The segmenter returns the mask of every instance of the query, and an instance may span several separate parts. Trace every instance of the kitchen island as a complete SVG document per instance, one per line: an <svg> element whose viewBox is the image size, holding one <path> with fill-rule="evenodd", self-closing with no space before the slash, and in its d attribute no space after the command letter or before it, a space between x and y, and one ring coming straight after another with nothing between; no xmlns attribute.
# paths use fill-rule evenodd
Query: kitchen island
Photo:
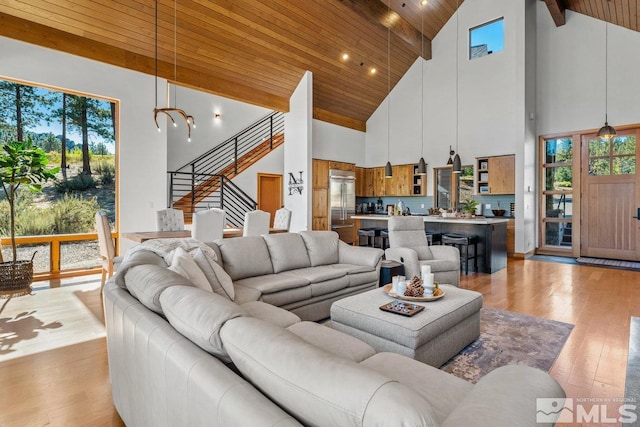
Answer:
<svg viewBox="0 0 640 427"><path fill-rule="evenodd" d="M450 218L428 215L430 216L421 216L425 224L425 232L433 234L460 233L477 235L478 239L478 271L486 273L493 273L506 267L507 261L507 252L506 247L508 218L498 217ZM390 215L366 215L354 215L354 244L358 244L358 229L371 227L386 228Z"/></svg>

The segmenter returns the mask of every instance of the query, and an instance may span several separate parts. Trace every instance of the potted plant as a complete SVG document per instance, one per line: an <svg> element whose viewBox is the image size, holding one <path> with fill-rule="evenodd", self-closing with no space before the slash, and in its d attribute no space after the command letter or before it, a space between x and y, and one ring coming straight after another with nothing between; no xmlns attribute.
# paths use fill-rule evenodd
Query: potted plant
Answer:
<svg viewBox="0 0 640 427"><path fill-rule="evenodd" d="M15 238L16 220L15 204L18 189L23 185L33 193L41 192L43 183L54 178L60 168L47 169L48 160L45 153L42 149L33 146L31 138L26 141L14 141L3 144L0 150L0 180L5 197L9 204L10 210L10 234L13 254L12 260L0 263L0 295L6 295L25 294L29 293L33 274L33 259L24 261L17 261L17 247Z"/></svg>
<svg viewBox="0 0 640 427"><path fill-rule="evenodd" d="M462 205L461 209L463 212L465 217L470 218L475 212L479 203L475 200L470 198L466 198L462 203Z"/></svg>

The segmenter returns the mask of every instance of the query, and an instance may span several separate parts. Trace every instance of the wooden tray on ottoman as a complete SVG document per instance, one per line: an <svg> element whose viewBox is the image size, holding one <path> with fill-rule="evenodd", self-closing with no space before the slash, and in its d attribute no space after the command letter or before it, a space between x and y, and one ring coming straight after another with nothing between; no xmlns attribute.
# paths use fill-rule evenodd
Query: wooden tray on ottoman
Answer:
<svg viewBox="0 0 640 427"><path fill-rule="evenodd" d="M424 310L424 306L397 301L392 301L392 302L379 306L381 310L410 317L414 315L423 310Z"/></svg>

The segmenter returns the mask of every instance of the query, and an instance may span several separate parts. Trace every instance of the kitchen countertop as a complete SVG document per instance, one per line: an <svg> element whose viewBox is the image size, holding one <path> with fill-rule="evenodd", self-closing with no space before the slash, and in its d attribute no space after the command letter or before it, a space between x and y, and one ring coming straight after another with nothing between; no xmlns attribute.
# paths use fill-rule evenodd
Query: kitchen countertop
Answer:
<svg viewBox="0 0 640 427"><path fill-rule="evenodd" d="M507 223L510 218L508 217L488 217L464 218L443 218L439 216L423 215L411 215L414 216L422 217L425 222L451 223L468 224L492 224ZM352 216L353 219L366 220L374 220L387 221L390 217L389 215L375 214L359 214Z"/></svg>

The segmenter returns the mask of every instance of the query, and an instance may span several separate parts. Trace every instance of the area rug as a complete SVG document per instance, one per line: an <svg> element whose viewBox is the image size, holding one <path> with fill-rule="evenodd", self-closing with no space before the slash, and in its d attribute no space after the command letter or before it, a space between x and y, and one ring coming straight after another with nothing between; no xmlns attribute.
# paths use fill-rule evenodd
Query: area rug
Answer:
<svg viewBox="0 0 640 427"><path fill-rule="evenodd" d="M580 257L576 259L579 264L583 264L596 266L630 270L640 271L640 262L629 261L598 258L584 257Z"/></svg>
<svg viewBox="0 0 640 427"><path fill-rule="evenodd" d="M640 317L631 317L630 326L629 349L625 382L625 401L631 404L640 405ZM632 427L640 427L640 411L636 405L636 411L637 418L634 423L628 424Z"/></svg>
<svg viewBox="0 0 640 427"><path fill-rule="evenodd" d="M35 289L31 295L13 298L8 302L0 314L0 363L16 358L103 337L105 336L105 329L104 325L84 302L88 294L100 294L100 281L90 283L56 288ZM2 299L3 304L7 301Z"/></svg>
<svg viewBox="0 0 640 427"><path fill-rule="evenodd" d="M441 369L467 381L474 383L494 369L504 365L517 364L530 366L548 372L559 354L574 326L570 324L521 314L493 308L481 308L481 333L480 337L447 362Z"/></svg>

